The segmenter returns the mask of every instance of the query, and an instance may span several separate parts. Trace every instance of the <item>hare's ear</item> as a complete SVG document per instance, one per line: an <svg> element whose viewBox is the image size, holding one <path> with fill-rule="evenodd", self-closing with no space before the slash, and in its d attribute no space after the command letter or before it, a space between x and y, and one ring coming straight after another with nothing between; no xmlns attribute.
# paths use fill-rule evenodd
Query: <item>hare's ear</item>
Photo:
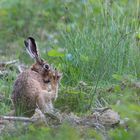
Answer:
<svg viewBox="0 0 140 140"><path fill-rule="evenodd" d="M35 41L35 39L31 37L28 37L27 40L24 41L24 43L26 47L26 49L31 58L38 58L38 54L37 47Z"/></svg>
<svg viewBox="0 0 140 140"><path fill-rule="evenodd" d="M35 59L37 63L42 64L43 62L44 61L40 58L39 57L39 53L38 52L36 43L34 38L30 37L28 37L27 40L24 41L24 43L26 47L26 49L31 58L34 58Z"/></svg>

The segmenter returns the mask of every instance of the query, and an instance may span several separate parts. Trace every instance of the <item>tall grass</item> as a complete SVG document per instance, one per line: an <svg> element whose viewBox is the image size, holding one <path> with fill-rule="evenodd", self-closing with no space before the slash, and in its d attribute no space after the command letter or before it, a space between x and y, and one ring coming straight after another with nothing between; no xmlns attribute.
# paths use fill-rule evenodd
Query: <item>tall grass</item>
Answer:
<svg viewBox="0 0 140 140"><path fill-rule="evenodd" d="M103 3L100 8L101 12L95 19L93 11L93 17L85 17L85 23L83 29L76 25L75 26L71 25L66 25L66 31L61 34L60 42L60 46L63 46L66 50L66 55L70 54L72 56L69 60L64 58L62 62L62 69L66 74L67 79L68 83L75 83L80 80L83 80L93 82L97 81L99 79L103 81L109 81L112 79L112 75L116 73L121 75L126 74L131 74L137 77L140 77L140 67L138 63L140 54L138 43L136 39L137 34L139 30L139 25L137 21L137 17L135 12L131 13L127 7L129 4L120 7L116 0L112 5L108 5L104 6ZM91 9L86 8L86 13L89 14ZM93 3L88 3L91 4ZM90 15L85 15L88 16Z"/></svg>

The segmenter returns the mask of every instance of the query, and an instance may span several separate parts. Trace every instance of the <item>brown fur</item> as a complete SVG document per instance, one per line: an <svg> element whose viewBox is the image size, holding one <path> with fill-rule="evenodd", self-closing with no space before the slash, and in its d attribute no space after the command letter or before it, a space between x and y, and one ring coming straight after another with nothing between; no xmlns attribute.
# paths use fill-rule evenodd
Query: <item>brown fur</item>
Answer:
<svg viewBox="0 0 140 140"><path fill-rule="evenodd" d="M24 42L28 54L37 62L31 66L31 68L21 73L17 78L14 84L12 95L12 98L15 109L16 115L31 116L34 114L36 108L38 107L43 113L51 111L53 111L53 108L52 101L57 98L58 91L58 87L59 81L61 77L61 74L57 71L51 68L48 63L43 61L39 56L39 54L37 50L37 45L36 47L35 39L31 37L28 37Z"/></svg>
<svg viewBox="0 0 140 140"><path fill-rule="evenodd" d="M32 66L31 69L25 71L20 74L19 75L16 80L14 86L13 91L12 98L15 108L16 115L31 116L33 115L36 108L39 107L42 111L44 113L50 110L54 110L53 109L52 101L57 98L58 91L58 87L60 76L57 71L51 70L50 70L46 72L45 70L41 69L41 67L39 68L38 64L36 64ZM46 79L51 81L49 83L45 83L44 80L46 80ZM36 68L35 70L36 66L38 66L37 69Z"/></svg>

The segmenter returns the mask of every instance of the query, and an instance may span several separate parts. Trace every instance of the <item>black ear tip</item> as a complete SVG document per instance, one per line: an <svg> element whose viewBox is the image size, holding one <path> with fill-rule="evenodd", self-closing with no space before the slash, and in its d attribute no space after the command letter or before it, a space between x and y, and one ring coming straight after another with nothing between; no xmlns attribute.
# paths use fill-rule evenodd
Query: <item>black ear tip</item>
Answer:
<svg viewBox="0 0 140 140"><path fill-rule="evenodd" d="M32 37L28 37L28 39L34 42L35 42L35 39Z"/></svg>

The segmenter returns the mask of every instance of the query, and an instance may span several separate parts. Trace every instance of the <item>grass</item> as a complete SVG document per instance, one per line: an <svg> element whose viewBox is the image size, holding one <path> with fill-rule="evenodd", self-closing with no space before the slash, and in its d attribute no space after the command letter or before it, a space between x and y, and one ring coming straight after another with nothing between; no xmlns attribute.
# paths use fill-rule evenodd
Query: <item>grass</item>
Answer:
<svg viewBox="0 0 140 140"><path fill-rule="evenodd" d="M140 130L138 125L139 119L139 107L140 103L139 90L130 85L131 81L139 81L140 77L140 24L139 17L140 11L139 4L140 6L139 0L130 1L132 0L105 0L86 0L74 2L74 0L68 1L43 0L34 2L26 0L23 2L17 0L10 2L7 0L0 0L1 27L2 31L0 34L0 55L1 60L15 59L19 58L20 62L30 65L34 62L26 54L23 44L23 40L28 36L33 36L36 38L39 48L41 56L49 62L54 64L59 69L63 72L63 78L60 87L59 97L54 106L63 110L67 109L79 114L84 114L94 107L110 106L121 114L122 119L129 118L128 124L129 132L124 128L119 127L108 131L108 139L137 139L139 135L138 131ZM29 131L20 133L21 136L13 137L13 139L33 139L33 135L37 133L36 139L43 139L47 137L49 139L57 139L50 134L59 131L57 136L61 139L66 139L71 136L67 133L68 130L73 137L73 139L80 139L81 137L84 139L104 139L102 134L91 129L87 130L87 134L72 131L70 127L66 125L58 130L47 130L51 128L35 129L33 133ZM11 96L13 82L18 74L16 70L12 70L9 68L5 68L10 71L8 75L0 79L0 93L5 96L4 100L0 101L0 114L4 114L10 111L12 107L10 96ZM78 83L82 81L88 85L80 87ZM126 81L126 88L122 91L122 83ZM114 87L114 91L109 92L106 90L112 86ZM5 137L0 138L1 139L9 139L9 136Z"/></svg>

